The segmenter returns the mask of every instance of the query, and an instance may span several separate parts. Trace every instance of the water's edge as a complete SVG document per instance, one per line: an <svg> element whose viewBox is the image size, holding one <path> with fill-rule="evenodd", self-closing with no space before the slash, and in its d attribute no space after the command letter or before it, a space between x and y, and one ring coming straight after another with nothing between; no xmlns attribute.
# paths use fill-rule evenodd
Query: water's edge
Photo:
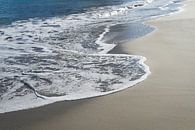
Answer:
<svg viewBox="0 0 195 130"><path fill-rule="evenodd" d="M103 51L98 52L98 54L86 54L89 56L94 57L92 56L105 57L113 57L111 56L118 57L123 57L121 58L129 57L135 59L139 59L139 62L138 60L137 64L142 65L143 68L146 73L139 78L133 81L129 82L125 84L125 80L123 84L120 85L124 87L122 87L106 92L96 93L92 93L88 95L77 95L69 97L70 96L53 96L51 97L40 94L40 92L33 88L34 89L32 89L37 97L45 100L45 99L49 100L45 102L41 102L41 104L35 104L30 107L26 108L13 108L4 110L4 109L0 109L0 113L5 113L14 111L30 109L32 108L39 107L50 104L56 102L62 101L66 101L71 100L69 101L76 100L80 99L79 100L95 97L101 96L117 92L133 86L138 83L146 79L151 73L148 66L144 63L146 60L146 58L142 56L133 55L123 54L122 53L124 53L123 50L119 49L120 47L120 45L112 44L107 44L102 41L102 40L107 33L109 33L110 29L110 27L115 26L113 25L109 26L106 26L103 33L100 34L95 43L99 45L100 47L99 49L101 50L101 46ZM118 50L118 53L120 53L120 54L105 54L114 50ZM80 53L73 51L70 53L76 53L76 55ZM86 55L84 54L80 54L84 56ZM145 22L141 23L144 24L145 24ZM172 14L168 14L166 15L170 15ZM147 33L145 36L148 35ZM153 19L152 17L151 19ZM1 108L1 105L0 107Z"/></svg>

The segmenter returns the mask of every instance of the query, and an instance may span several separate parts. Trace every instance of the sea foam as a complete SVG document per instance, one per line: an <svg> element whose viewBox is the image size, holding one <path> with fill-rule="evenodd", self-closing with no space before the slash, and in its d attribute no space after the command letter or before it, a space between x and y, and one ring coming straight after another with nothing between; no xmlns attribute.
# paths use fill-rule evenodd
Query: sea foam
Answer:
<svg viewBox="0 0 195 130"><path fill-rule="evenodd" d="M119 5L92 8L83 13L57 17L47 18L36 18L20 21L13 22L11 25L1 26L0 29L0 107L0 113L8 112L36 107L59 101L68 100L74 100L98 96L104 95L119 91L132 86L139 82L143 81L150 74L149 67L143 63L147 59L141 56L114 54L107 54L109 50L113 49L118 43L108 44L103 40L106 35L110 33L110 28L116 25L136 23L138 21L144 22L143 21L155 16L157 17L164 14L170 13L177 10L167 6L168 0L163 0L167 2L162 3L157 0L149 4L152 1L139 1L127 3ZM163 7L166 4L166 8L161 9L158 7Z"/></svg>

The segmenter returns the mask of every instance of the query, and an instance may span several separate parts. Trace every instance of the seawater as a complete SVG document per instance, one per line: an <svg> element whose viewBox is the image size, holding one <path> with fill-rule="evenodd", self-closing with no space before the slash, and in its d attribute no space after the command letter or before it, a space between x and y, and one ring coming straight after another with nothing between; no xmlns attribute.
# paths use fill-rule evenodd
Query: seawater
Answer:
<svg viewBox="0 0 195 130"><path fill-rule="evenodd" d="M0 0L0 113L1 113L36 107L55 102L65 100L74 100L104 95L125 89L134 85L139 82L143 81L150 74L149 67L143 63L147 59L141 56L118 54L110 54L109 51L119 44L138 38L147 34L154 30L154 28L144 24L144 21L173 13L180 10L181 5L180 0L156 0L152 1L136 0L73 0L69 1L61 0L5 0Z"/></svg>

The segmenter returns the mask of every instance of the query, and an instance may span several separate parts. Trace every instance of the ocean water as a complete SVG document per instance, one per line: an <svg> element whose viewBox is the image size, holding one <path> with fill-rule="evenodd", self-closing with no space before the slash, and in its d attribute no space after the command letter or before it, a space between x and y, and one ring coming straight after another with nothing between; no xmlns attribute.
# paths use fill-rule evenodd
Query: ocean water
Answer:
<svg viewBox="0 0 195 130"><path fill-rule="evenodd" d="M0 0L0 113L14 111L36 107L64 100L74 100L104 95L122 90L132 86L139 82L143 81L150 74L149 67L143 63L147 59L143 56L119 54L111 54L109 51L119 44L123 44L128 41L141 37L153 31L154 27L144 24L145 21L156 18L176 12L180 10L182 5L180 0L98 0L21 0Z"/></svg>

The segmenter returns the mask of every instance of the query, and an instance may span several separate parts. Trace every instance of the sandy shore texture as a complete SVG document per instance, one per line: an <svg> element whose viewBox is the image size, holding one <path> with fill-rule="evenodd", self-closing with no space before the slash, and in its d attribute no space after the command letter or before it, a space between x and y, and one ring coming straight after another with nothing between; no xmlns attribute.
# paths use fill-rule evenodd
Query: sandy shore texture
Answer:
<svg viewBox="0 0 195 130"><path fill-rule="evenodd" d="M184 11L173 15L155 20L149 23L159 28L154 32L144 37L123 45L119 46L119 50L124 50L130 54L141 55L147 57L147 63L150 67L152 74L148 78L148 79L132 88L113 94L101 97L70 102L60 102L38 108L28 110L9 113L0 115L0 130L82 130L195 130L195 0L189 0L184 2L186 5Z"/></svg>

